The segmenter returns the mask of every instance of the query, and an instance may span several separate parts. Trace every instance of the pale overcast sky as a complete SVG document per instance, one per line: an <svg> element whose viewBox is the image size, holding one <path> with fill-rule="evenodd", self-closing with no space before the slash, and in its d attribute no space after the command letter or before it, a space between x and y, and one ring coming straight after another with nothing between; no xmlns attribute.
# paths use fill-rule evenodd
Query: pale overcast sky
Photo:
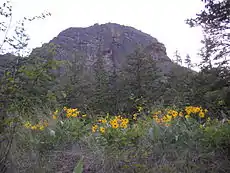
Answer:
<svg viewBox="0 0 230 173"><path fill-rule="evenodd" d="M202 34L199 28L192 29L187 25L185 23L185 19L193 16L202 9L202 4L200 0L112 0L36 0L13 0L13 17L14 21L25 16L29 16L38 15L42 12L47 11L52 13L52 16L44 20L34 22L29 25L28 32L31 37L30 47L34 47L41 46L41 43L46 43L54 37L58 35L61 31L70 27L86 27L97 23L101 24L111 22L131 26L149 34L156 38L166 46L168 55L171 59L176 49L184 56L188 52L194 61L198 59L196 54L201 46L200 41L202 38Z"/></svg>

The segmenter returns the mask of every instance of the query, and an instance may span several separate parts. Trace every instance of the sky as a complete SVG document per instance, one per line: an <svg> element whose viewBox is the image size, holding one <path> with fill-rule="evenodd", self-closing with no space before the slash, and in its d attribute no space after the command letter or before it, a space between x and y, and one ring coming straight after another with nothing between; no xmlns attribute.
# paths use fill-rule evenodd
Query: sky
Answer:
<svg viewBox="0 0 230 173"><path fill-rule="evenodd" d="M202 32L200 28L191 28L185 23L185 19L193 17L197 13L203 8L202 4L200 0L115 0L47 0L12 0L13 10L13 24L16 21L21 19L26 16L32 16L41 14L43 12L50 12L52 15L46 19L29 23L26 27L31 39L28 47L33 48L38 47L49 41L56 36L62 31L70 27L87 27L96 23L101 24L109 22L130 26L149 34L156 38L166 46L168 57L173 58L174 53L177 49L184 58L188 52L194 62L198 62L200 58L196 55L201 47L200 41L202 38Z"/></svg>

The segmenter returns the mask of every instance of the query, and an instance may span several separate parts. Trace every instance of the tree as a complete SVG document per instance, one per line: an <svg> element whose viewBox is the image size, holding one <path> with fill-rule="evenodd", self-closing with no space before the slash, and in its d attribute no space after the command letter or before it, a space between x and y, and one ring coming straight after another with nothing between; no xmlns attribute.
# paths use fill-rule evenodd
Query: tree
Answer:
<svg viewBox="0 0 230 173"><path fill-rule="evenodd" d="M171 69L171 70L169 74L167 74L168 79L166 87L166 91L164 93L164 100L165 106L174 105L175 105L178 107L183 107L190 104L191 102L191 97L193 86L193 81L192 79L194 75L195 75L193 71L181 66L177 65Z"/></svg>
<svg viewBox="0 0 230 173"><path fill-rule="evenodd" d="M199 26L203 29L204 35L204 39L202 40L203 46L200 52L200 54L202 61L200 64L201 70L194 80L196 83L196 88L194 98L194 100L201 96L203 97L198 100L202 100L206 103L202 103L208 105L210 109L214 110L216 115L223 116L219 113L227 109L228 105L228 97L230 90L229 75L230 41L230 0L201 0L204 4L204 8L201 12L197 14L195 18L189 19L186 20L186 23L193 27ZM221 103L221 106L218 104Z"/></svg>
<svg viewBox="0 0 230 173"><path fill-rule="evenodd" d="M109 80L109 76L106 70L105 64L103 56L99 55L98 56L96 61L93 65L93 76L94 74L93 83L93 89L91 103L91 107L98 113L103 112L101 111L108 112L110 111L110 104L108 104L110 93Z"/></svg>
<svg viewBox="0 0 230 173"><path fill-rule="evenodd" d="M220 60L216 63L219 65L227 65L228 61L229 61L230 49L230 1L228 0L201 0L204 4L204 8L201 12L197 14L195 18L189 19L186 20L186 23L193 27L201 26L204 32L205 36L204 42L204 46L208 47L210 53L208 57L215 61Z"/></svg>
<svg viewBox="0 0 230 173"><path fill-rule="evenodd" d="M190 54L187 54L185 59L185 63L187 66L187 68L191 69L192 65L191 58L189 55Z"/></svg>
<svg viewBox="0 0 230 173"><path fill-rule="evenodd" d="M27 56L26 58L22 57L26 48L28 44L29 37L25 31L25 22L37 19L45 18L48 14L44 14L30 18L25 18L18 22L14 30L14 34L9 36L8 33L10 26L11 28L12 17L13 13L12 8L10 1L5 1L0 8L0 16L1 20L0 25L0 31L3 35L3 39L0 45L0 52L5 53L4 47L5 45L13 49L13 53L22 56L17 56L13 58L12 63L6 68L2 69L3 77L1 75L0 82L0 113L1 117L0 126L0 134L1 138L0 145L1 149L0 156L0 168L1 172L5 172L6 168L5 163L11 147L13 137L17 127L18 121L23 117L20 117L24 111L25 105L23 104L27 103L34 106L35 103L31 102L36 100L36 103L41 103L45 97L47 98L46 92L41 94L43 95L39 95L37 91L37 86L44 87L44 82L50 81L49 68L54 65L49 61L40 60L39 58L31 59ZM31 67L32 64L34 63L40 66L35 66ZM36 96L34 97L27 97L29 93L32 96ZM38 95L41 100L36 99ZM39 62L38 64L35 62ZM15 113L17 114L15 117Z"/></svg>
<svg viewBox="0 0 230 173"><path fill-rule="evenodd" d="M208 39L210 38L204 37L204 40L201 41L203 45L204 45L200 51L199 55L201 56L202 60L200 64L199 65L201 69L212 69L214 64L213 65L212 55L212 51L215 46L212 41L213 40Z"/></svg>
<svg viewBox="0 0 230 173"><path fill-rule="evenodd" d="M122 70L123 88L123 96L124 102L127 102L129 97L133 95L134 97L138 99L142 98L148 102L149 104L154 102L159 96L160 91L159 93L157 90L159 87L157 79L160 77L156 74L159 73L159 72L155 62L151 56L143 51L140 47L127 57L127 60Z"/></svg>
<svg viewBox="0 0 230 173"><path fill-rule="evenodd" d="M201 70L194 80L196 85L194 100L200 100L199 103L209 105L210 109L215 110L215 114L219 115L220 110L223 111L228 104L223 103L227 99L230 87L229 80L229 68L230 46L230 0L201 0L204 4L204 8L201 12L197 14L195 18L185 20L191 27L195 27L199 26L203 29L204 35L204 39L202 40L203 46L200 53L202 60L200 64ZM222 104L221 108L219 105L220 101ZM204 97L198 99L201 95ZM202 101L203 99L204 103L201 103Z"/></svg>
<svg viewBox="0 0 230 173"><path fill-rule="evenodd" d="M175 59L174 62L179 65L182 65L182 59L178 51L179 50L176 50L174 55Z"/></svg>
<svg viewBox="0 0 230 173"><path fill-rule="evenodd" d="M200 105L200 106L208 108L211 116L215 117L222 117L223 113L228 114L230 113L228 110L229 110L228 100L229 98L228 94L230 91L229 85L230 77L230 70L227 71L223 73L221 67L216 67L218 68L214 68L206 70L202 70L198 73L196 74L192 77L193 85L194 86L191 86L192 91L190 95L190 103L194 105Z"/></svg>
<svg viewBox="0 0 230 173"><path fill-rule="evenodd" d="M118 72L119 74L119 69L117 65L115 53L116 48L120 46L120 45L116 40L116 36L113 32L112 34L112 41L110 45L109 51L111 52L110 54L110 58L112 66L108 73L109 75L109 97L108 102L110 106L110 110L112 114L117 114L120 110L120 103L119 103L121 99L119 99L123 96L119 93L121 93L121 88L119 88L119 77Z"/></svg>
<svg viewBox="0 0 230 173"><path fill-rule="evenodd" d="M87 107L90 98L92 93L92 89L91 86L92 82L92 78L90 77L90 73L86 65L86 60L85 56L77 52L71 52L72 58L72 59L67 60L63 63L64 65L65 70L64 71L59 78L60 78L60 83L59 81L60 86L59 90L62 90L65 96L63 102L62 100L62 104L73 107L77 107L81 109L82 110Z"/></svg>

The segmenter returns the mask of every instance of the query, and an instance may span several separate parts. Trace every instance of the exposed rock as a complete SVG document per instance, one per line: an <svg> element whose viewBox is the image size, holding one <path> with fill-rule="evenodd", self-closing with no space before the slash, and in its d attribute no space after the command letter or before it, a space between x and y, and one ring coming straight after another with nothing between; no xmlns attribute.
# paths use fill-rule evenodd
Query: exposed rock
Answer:
<svg viewBox="0 0 230 173"><path fill-rule="evenodd" d="M0 55L0 77L1 77L6 69L9 68L16 59L17 57L13 55L8 53L9 54Z"/></svg>
<svg viewBox="0 0 230 173"><path fill-rule="evenodd" d="M138 47L144 47L146 51L150 53L153 58L160 64L159 67L164 69L162 71L170 71L172 65L174 64L167 55L165 46L161 43L159 43L157 39L134 28L113 23L109 23L100 25L96 24L92 26L84 28L69 28L63 31L56 37L49 42L58 46L56 54L56 59L61 60L66 60L71 59L71 53L75 51L80 52L86 55L87 61L89 65L95 62L98 56L103 56L106 62L110 67L119 66L124 63L126 56L132 53ZM43 49L46 45L36 50Z"/></svg>

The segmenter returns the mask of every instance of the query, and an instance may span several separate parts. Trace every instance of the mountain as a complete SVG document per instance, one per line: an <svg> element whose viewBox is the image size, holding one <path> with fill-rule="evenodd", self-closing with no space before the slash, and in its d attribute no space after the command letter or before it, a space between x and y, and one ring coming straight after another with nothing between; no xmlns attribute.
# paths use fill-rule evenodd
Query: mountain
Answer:
<svg viewBox="0 0 230 173"><path fill-rule="evenodd" d="M0 55L0 77L2 76L5 70L11 66L13 62L15 62L17 57L11 54L7 53L8 54Z"/></svg>
<svg viewBox="0 0 230 173"><path fill-rule="evenodd" d="M184 91L181 89L188 88L187 83L184 83L184 79L189 77L187 76L188 69L180 66L171 61L167 55L165 46L155 38L132 27L111 23L100 25L96 24L92 26L84 28L69 28L63 31L48 43L44 44L40 47L34 49L28 59L24 58L25 62L24 66L30 66L32 71L35 70L35 74L41 75L36 70L40 70L43 72L42 68L44 67L47 73L53 64L47 59L66 60L72 61L63 63L60 69L50 70L57 75L56 80L43 85L40 89L46 86L50 92L52 91L57 92L60 97L60 102L72 107L76 107L87 109L92 109L98 112L103 111L107 112L132 111L133 104L130 100L130 96L134 96L139 98L143 97L148 104L152 105L155 101L164 100L167 105L174 103L179 92ZM7 62L6 57L2 59L4 69ZM50 77L45 74L41 77L49 81ZM41 62L44 66L36 68ZM27 76L31 72L20 75Z"/></svg>
<svg viewBox="0 0 230 173"><path fill-rule="evenodd" d="M137 47L142 47L146 53L148 53L157 61L157 65L160 67L163 72L169 72L173 67L177 66L170 59L167 55L165 46L161 43L155 38L147 34L132 27L128 26L121 25L113 23L108 23L104 24L96 24L92 26L84 28L76 27L69 28L63 31L56 37L49 42L48 45L52 43L57 46L55 59L62 60L66 60L70 59L74 51L83 53L86 57L89 65L93 64L97 60L98 55L103 56L108 66L114 66L119 67L125 62L125 58L130 54L134 52ZM44 54L44 50L47 45L46 43L40 48L35 49L32 53L41 52Z"/></svg>

